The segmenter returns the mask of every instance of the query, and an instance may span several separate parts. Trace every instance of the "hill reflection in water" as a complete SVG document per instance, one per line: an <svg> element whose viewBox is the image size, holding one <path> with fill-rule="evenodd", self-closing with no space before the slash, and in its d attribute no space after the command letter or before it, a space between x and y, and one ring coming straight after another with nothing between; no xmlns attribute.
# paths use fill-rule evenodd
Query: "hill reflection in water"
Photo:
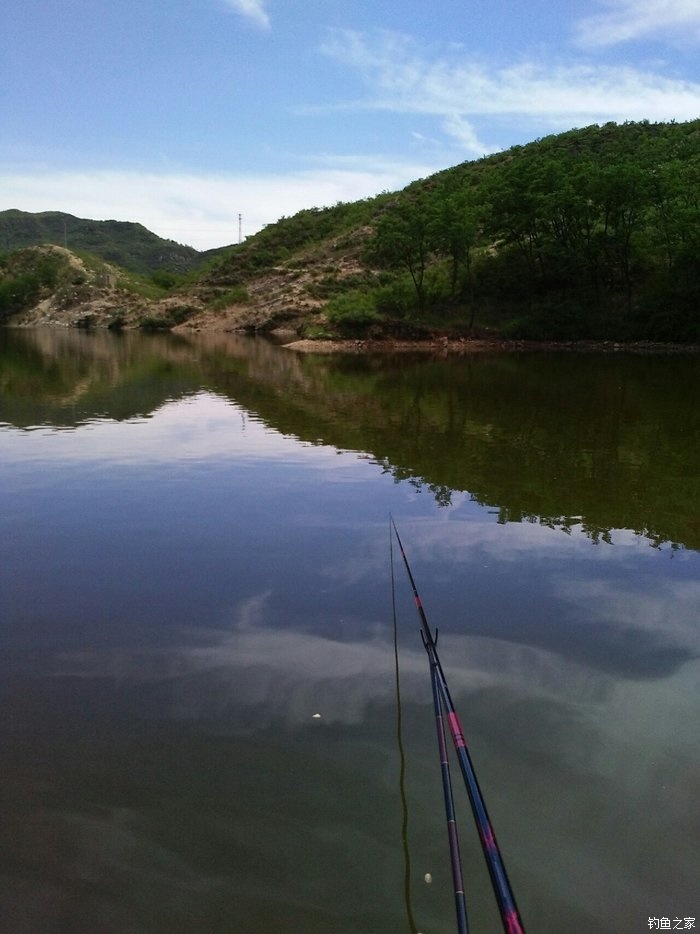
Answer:
<svg viewBox="0 0 700 934"><path fill-rule="evenodd" d="M95 418L126 419L149 417L165 403L205 389L228 399L277 432L306 442L365 453L398 479L429 489L439 503L449 503L456 492L465 492L477 502L495 508L502 522L536 521L566 529L579 524L595 539L606 539L613 529L630 529L654 542L700 548L700 362L697 355L645 355L548 353L479 355L438 360L413 356L298 355L264 341L225 335L187 337L44 331L0 333L0 420L20 428L36 425L70 427Z"/></svg>
<svg viewBox="0 0 700 934"><path fill-rule="evenodd" d="M691 819L700 771L698 487L697 361L690 357L499 355L466 359L305 357L262 341L231 337L0 331L0 679L4 767L0 930L91 931L398 932L406 930L388 564L388 512L395 514L432 623L440 627L441 655L468 737L526 925L542 933L632 930L661 912L694 913L698 829ZM408 589L399 587L399 635L414 917L421 930L450 930L453 922L428 673ZM463 800L458 799L474 929L495 930L498 922Z"/></svg>

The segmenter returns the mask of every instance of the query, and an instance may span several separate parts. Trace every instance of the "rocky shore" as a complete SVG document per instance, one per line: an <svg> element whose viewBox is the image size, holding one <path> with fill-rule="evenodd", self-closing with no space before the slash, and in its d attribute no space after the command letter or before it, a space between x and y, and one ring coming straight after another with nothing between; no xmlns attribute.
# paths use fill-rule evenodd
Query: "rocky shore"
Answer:
<svg viewBox="0 0 700 934"><path fill-rule="evenodd" d="M423 353L453 355L492 352L535 352L539 351L615 353L700 353L700 345L667 344L654 342L637 342L631 343L584 341L552 342L516 340L512 341L495 338L453 339L439 337L427 340L351 340L305 339L293 340L284 343L285 348L301 353L339 353L362 354L385 353Z"/></svg>

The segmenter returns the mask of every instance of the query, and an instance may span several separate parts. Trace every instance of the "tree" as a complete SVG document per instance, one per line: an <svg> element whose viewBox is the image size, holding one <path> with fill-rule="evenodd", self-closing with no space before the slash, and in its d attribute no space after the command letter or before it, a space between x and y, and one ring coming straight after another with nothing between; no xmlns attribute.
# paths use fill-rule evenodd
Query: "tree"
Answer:
<svg viewBox="0 0 700 934"><path fill-rule="evenodd" d="M599 174L599 202L603 216L603 230L604 244L607 255L610 286L614 291L619 280L626 295L628 310L631 310L633 285L632 276L633 238L643 225L645 212L649 204L649 176L641 166L621 163L607 167Z"/></svg>
<svg viewBox="0 0 700 934"><path fill-rule="evenodd" d="M450 260L450 277L451 297L455 298L459 293L465 292L471 304L471 313L469 328L473 327L474 317L472 266L472 253L477 241L481 225L481 209L471 188L454 182L452 176L447 176L437 193L432 240L437 250Z"/></svg>
<svg viewBox="0 0 700 934"><path fill-rule="evenodd" d="M416 295L419 314L424 311L426 302L425 285L425 274L429 258L434 246L433 238L435 226L432 220L432 206L425 193L409 194L388 207L377 223L375 234L369 248L369 259L387 269L404 269L409 273Z"/></svg>

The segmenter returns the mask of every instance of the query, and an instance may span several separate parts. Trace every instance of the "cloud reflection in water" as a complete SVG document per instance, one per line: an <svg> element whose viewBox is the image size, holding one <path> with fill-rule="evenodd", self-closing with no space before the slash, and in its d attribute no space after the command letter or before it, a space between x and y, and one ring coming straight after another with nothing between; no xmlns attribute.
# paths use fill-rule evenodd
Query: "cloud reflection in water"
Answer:
<svg viewBox="0 0 700 934"><path fill-rule="evenodd" d="M178 720L207 721L231 731L254 731L282 721L291 728L307 722L317 710L328 723L360 724L373 704L394 704L394 669L391 643L380 630L364 641L343 641L313 633L264 626L265 605L270 593L263 593L242 603L234 626L228 630L208 630L184 635L181 645L143 650L123 649L61 653L54 674L57 678L106 679L118 688L131 689L137 685L150 686L160 692L157 715ZM606 677L564 660L545 650L482 637L452 635L441 640L445 668L455 698L491 687L527 697L557 698L574 693L583 700L602 699L610 689ZM426 702L427 666L425 654L416 635L417 646L401 650L402 690L404 702Z"/></svg>

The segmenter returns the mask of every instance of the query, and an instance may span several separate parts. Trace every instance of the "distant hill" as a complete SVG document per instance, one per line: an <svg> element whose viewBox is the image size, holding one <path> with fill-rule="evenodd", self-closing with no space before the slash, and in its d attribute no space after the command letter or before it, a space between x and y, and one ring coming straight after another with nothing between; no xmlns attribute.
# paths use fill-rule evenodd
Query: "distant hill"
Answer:
<svg viewBox="0 0 700 934"><path fill-rule="evenodd" d="M139 223L110 220L100 221L79 218L63 212L32 213L11 209L0 212L0 250L9 253L19 249L46 244L55 244L80 252L88 252L99 258L133 272L147 275L159 270L183 275L200 268L213 258L226 252L227 247L201 252L191 247L161 238Z"/></svg>

